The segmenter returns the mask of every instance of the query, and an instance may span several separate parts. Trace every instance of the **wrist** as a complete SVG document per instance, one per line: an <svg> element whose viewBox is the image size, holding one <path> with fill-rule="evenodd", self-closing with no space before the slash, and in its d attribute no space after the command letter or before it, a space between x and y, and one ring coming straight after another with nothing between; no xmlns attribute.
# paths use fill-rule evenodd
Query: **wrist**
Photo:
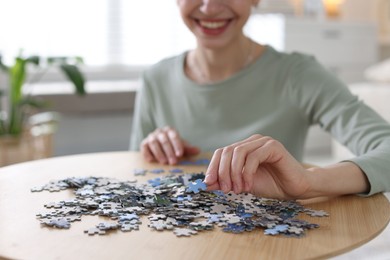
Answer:
<svg viewBox="0 0 390 260"><path fill-rule="evenodd" d="M368 192L370 186L366 176L362 170L355 164L351 162L342 162L337 164L325 167L312 167L307 169L307 177L310 184L309 187L309 191L305 195L306 198L310 198L324 196L337 196L351 194L363 193Z"/></svg>
<svg viewBox="0 0 390 260"><path fill-rule="evenodd" d="M331 188L330 190L329 184L330 185L325 175L326 174L324 169L320 167L312 167L307 169L307 177L310 183L308 192L305 194L305 198L311 198L331 195L330 192Z"/></svg>

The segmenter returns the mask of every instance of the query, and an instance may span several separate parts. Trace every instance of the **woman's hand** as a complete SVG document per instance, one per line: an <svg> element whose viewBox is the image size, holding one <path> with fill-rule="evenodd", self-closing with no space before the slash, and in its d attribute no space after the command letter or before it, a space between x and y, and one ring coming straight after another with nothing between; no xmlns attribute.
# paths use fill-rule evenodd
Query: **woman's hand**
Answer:
<svg viewBox="0 0 390 260"><path fill-rule="evenodd" d="M150 134L142 141L141 146L141 153L146 160L150 162L156 161L163 164L168 164L173 165L178 163L179 159L185 156L190 156L198 154L200 151L199 147L192 146L182 139L179 134L176 130L170 127L166 127L162 128L159 128Z"/></svg>
<svg viewBox="0 0 390 260"><path fill-rule="evenodd" d="M280 199L294 199L304 197L309 192L310 184L309 172L297 161L293 157L285 148L281 143L269 137L258 135L254 135L247 139L229 146L216 150L214 153L206 173L205 183L208 185L208 190L221 190L225 192L233 191L236 193L249 192L258 196L268 197Z"/></svg>

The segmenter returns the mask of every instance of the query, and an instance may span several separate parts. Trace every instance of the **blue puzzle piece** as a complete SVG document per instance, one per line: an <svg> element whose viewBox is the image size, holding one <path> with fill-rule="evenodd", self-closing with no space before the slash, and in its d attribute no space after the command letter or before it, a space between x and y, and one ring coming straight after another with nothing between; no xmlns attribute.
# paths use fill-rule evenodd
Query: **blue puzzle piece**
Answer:
<svg viewBox="0 0 390 260"><path fill-rule="evenodd" d="M285 225L286 224L282 225L277 225L273 228L279 231L280 232L284 232L288 230L289 226L290 225Z"/></svg>
<svg viewBox="0 0 390 260"><path fill-rule="evenodd" d="M164 170L159 168L157 169L155 169L149 170L150 173L159 174L164 172Z"/></svg>
<svg viewBox="0 0 390 260"><path fill-rule="evenodd" d="M182 196L178 196L177 199L178 202L189 201L193 200L191 199L193 198L189 195L185 196L186 197Z"/></svg>
<svg viewBox="0 0 390 260"><path fill-rule="evenodd" d="M290 225L276 225L276 226L270 229L266 229L264 232L264 234L269 235L276 235L284 232L288 230L289 226Z"/></svg>
<svg viewBox="0 0 390 260"><path fill-rule="evenodd" d="M220 222L220 218L224 215L216 214L210 214L208 218L208 222L211 223L216 223Z"/></svg>
<svg viewBox="0 0 390 260"><path fill-rule="evenodd" d="M119 217L119 222L130 221L134 219L139 219L139 216L133 213L131 214L127 214L120 216Z"/></svg>
<svg viewBox="0 0 390 260"><path fill-rule="evenodd" d="M278 235L279 233L277 230L273 229L266 229L265 231L264 229L264 234L267 235Z"/></svg>
<svg viewBox="0 0 390 260"><path fill-rule="evenodd" d="M254 215L253 214L245 212L245 206L241 203L239 203L236 209L236 215L242 218L250 218Z"/></svg>
<svg viewBox="0 0 390 260"><path fill-rule="evenodd" d="M134 175L138 176L141 175L142 175L142 176L146 174L147 170L143 169L134 169Z"/></svg>
<svg viewBox="0 0 390 260"><path fill-rule="evenodd" d="M190 165L194 164L190 161L187 160L179 162L179 165Z"/></svg>
<svg viewBox="0 0 390 260"><path fill-rule="evenodd" d="M201 189L202 190L205 191L207 188L206 184L201 180L203 179L198 179L193 182L190 182L188 185L187 192L199 193Z"/></svg>
<svg viewBox="0 0 390 260"><path fill-rule="evenodd" d="M154 178L156 179L148 180L148 182L154 187L156 187L161 185L161 179L159 178Z"/></svg>
<svg viewBox="0 0 390 260"><path fill-rule="evenodd" d="M220 190L215 190L211 192L213 193L219 197L227 198L226 197L226 196L224 192Z"/></svg>
<svg viewBox="0 0 390 260"><path fill-rule="evenodd" d="M240 224L228 224L228 226L223 229L223 231L227 232L236 233L234 234L244 233L242 232L246 231L245 226Z"/></svg>
<svg viewBox="0 0 390 260"><path fill-rule="evenodd" d="M210 164L210 160L208 159L198 159L195 163L195 165L204 165L206 166Z"/></svg>
<svg viewBox="0 0 390 260"><path fill-rule="evenodd" d="M171 173L183 173L183 170L178 168L175 168L168 171Z"/></svg>
<svg viewBox="0 0 390 260"><path fill-rule="evenodd" d="M244 212L245 213L241 213L237 214L238 216L244 219L246 218L250 218L254 215L253 214Z"/></svg>

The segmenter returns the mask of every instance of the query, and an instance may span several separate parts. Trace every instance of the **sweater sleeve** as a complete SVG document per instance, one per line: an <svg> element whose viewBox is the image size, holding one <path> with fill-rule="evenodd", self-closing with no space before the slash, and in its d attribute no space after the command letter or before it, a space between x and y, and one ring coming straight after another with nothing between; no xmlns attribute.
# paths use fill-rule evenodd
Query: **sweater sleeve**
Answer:
<svg viewBox="0 0 390 260"><path fill-rule="evenodd" d="M155 127L152 110L153 104L152 97L149 89L148 82L145 75L143 75L142 80L141 88L137 91L134 112L132 130L131 135L130 146L130 150L135 151L140 151L140 145L142 141L150 132L154 131Z"/></svg>
<svg viewBox="0 0 390 260"><path fill-rule="evenodd" d="M320 65L313 58L295 67L295 81L293 81L292 86L295 90L295 96L302 110L310 120L312 124L318 124L325 130L331 133L334 138L354 153L357 157L346 160L354 163L360 167L366 175L371 186L368 194L362 194L368 196L379 192L390 191L390 125L379 115L350 92L346 85L337 79Z"/></svg>

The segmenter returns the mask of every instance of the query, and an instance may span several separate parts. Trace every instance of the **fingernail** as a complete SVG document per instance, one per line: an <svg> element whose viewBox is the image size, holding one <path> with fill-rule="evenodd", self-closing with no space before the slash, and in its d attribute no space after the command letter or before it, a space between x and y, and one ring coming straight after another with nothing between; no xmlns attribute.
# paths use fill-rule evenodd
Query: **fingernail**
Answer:
<svg viewBox="0 0 390 260"><path fill-rule="evenodd" d="M210 178L210 176L208 175L206 175L204 181L204 183L208 184L207 183L209 182Z"/></svg>

